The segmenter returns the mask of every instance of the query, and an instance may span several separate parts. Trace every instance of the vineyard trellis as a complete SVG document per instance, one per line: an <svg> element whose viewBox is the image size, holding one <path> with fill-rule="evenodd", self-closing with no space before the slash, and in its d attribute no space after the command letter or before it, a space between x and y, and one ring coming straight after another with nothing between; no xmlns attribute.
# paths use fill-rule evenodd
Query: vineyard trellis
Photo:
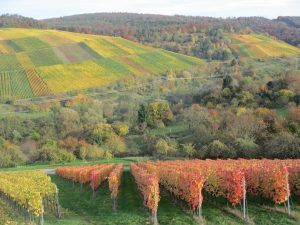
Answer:
<svg viewBox="0 0 300 225"><path fill-rule="evenodd" d="M299 182L300 178L300 160L246 160L241 159L237 160L206 160L164 161L141 163L137 165L150 173L157 175L162 186L179 198L185 199L190 205L194 202L184 198L184 193L192 193L192 191L184 191L178 194L175 190L184 190L180 182L176 181L176 174L184 174L193 173L203 177L203 191L213 196L217 197L221 196L226 199L234 206L241 204L241 215L244 220L248 220L247 203L247 195L259 196L270 199L276 204L284 204L287 208L288 215L291 215L291 204L290 200L292 191L296 195L300 195L300 187ZM191 175L181 179L188 183L192 176ZM200 213L200 207L198 207L198 216ZM193 210L196 205L194 204Z"/></svg>
<svg viewBox="0 0 300 225"><path fill-rule="evenodd" d="M138 164L130 163L130 169L142 197L144 206L151 211L151 220L154 224L158 224L157 212L160 198L160 185L170 193L174 198L184 200L190 207L191 211L201 217L202 211L203 196L203 192L215 197L221 197L227 200L234 207L240 204L241 208L241 218L247 221L249 218L247 210L247 195L258 196L271 200L276 204L284 205L289 216L293 216L291 201L292 195L300 196L300 160L247 160L243 159L233 160L184 160L139 162ZM48 210L57 216L61 218L57 186L51 182L51 178L40 171L28 172L6 172L0 173L0 197L8 203L24 216L25 220L40 224L44 224L44 211ZM105 164L101 165L60 167L56 169L57 175L69 180L73 183L78 182L81 187L86 184L92 188L94 197L97 190L106 179L111 193L112 209L116 211L116 200L118 196L123 170L123 165Z"/></svg>

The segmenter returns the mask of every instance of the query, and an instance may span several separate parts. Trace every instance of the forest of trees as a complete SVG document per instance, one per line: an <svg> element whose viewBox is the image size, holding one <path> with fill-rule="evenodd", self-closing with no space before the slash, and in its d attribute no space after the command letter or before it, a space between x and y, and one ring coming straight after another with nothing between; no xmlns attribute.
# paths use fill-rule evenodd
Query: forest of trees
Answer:
<svg viewBox="0 0 300 225"><path fill-rule="evenodd" d="M24 17L19 15L3 14L4 15L0 15L0 27L7 28L35 28L39 29L48 27L47 26L46 23L36 20L32 18Z"/></svg>
<svg viewBox="0 0 300 225"><path fill-rule="evenodd" d="M214 33L207 34L211 30L219 30L223 32L249 32L249 30L260 33L265 33L296 46L300 45L299 17L280 17L272 20L261 17L251 17L229 18L228 19L204 17L178 16L146 15L142 14L120 13L97 13L93 14L84 14L44 20L52 28L77 32L100 34L114 36L121 36L128 39L150 44L156 46L167 48L166 44L169 43L170 47L175 48L183 48L188 47L184 44L191 41L189 39L194 38L199 39L204 38L208 38L214 43L216 42Z"/></svg>

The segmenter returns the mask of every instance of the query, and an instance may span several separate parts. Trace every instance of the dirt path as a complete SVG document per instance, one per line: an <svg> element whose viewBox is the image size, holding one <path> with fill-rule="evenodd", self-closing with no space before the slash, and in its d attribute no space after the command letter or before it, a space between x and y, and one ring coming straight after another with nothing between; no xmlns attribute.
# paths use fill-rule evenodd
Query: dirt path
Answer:
<svg viewBox="0 0 300 225"><path fill-rule="evenodd" d="M55 169L44 169L44 171L43 169L44 173L48 175L55 174Z"/></svg>

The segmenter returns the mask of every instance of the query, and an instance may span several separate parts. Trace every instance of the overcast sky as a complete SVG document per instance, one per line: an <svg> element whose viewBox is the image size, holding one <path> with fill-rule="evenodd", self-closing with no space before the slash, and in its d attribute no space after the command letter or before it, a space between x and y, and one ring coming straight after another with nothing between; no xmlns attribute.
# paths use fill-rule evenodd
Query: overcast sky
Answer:
<svg viewBox="0 0 300 225"><path fill-rule="evenodd" d="M156 14L175 15L173 14L200 16L225 17L254 16L261 16L269 18L275 18L282 15L289 16L300 16L300 0L0 0L0 14L8 13L13 14L18 14L39 19L64 16L69 15L85 13L104 12L123 12L146 13Z"/></svg>

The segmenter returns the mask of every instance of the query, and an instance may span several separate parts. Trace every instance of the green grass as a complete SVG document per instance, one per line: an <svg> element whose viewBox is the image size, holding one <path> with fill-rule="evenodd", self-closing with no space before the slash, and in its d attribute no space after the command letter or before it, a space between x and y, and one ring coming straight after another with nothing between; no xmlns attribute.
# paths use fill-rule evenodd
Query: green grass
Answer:
<svg viewBox="0 0 300 225"><path fill-rule="evenodd" d="M89 165L101 164L114 163L124 163L122 164L127 165L131 162L135 162L136 163L140 161L147 161L151 158L147 157L126 157L124 158L102 159L103 160L93 161L87 161L77 160L73 162L67 163L55 163L51 164L47 163L42 163L38 162L33 164L25 165L16 167L6 168L0 168L0 172L3 171L13 171L28 170L47 169L54 169L60 166L70 166Z"/></svg>
<svg viewBox="0 0 300 225"><path fill-rule="evenodd" d="M248 213L250 224L265 225L296 225L300 223L300 207L298 199L295 201L293 215L294 213L295 218L289 217L285 211L283 206L275 206L274 203L269 200L258 197L251 196L247 196L247 205ZM208 224L220 224L224 225L233 224L245 224L241 218L241 213L240 206L233 207L227 204L226 200L219 198L215 198L208 195L204 194L203 209L203 215Z"/></svg>
<svg viewBox="0 0 300 225"><path fill-rule="evenodd" d="M160 196L161 198L159 203L158 212L158 216L159 222L160 224L171 225L184 225L182 224L196 225L197 223L192 217L192 216L186 213L185 213L170 199L169 194L165 189L161 189Z"/></svg>
<svg viewBox="0 0 300 225"><path fill-rule="evenodd" d="M276 109L276 111L277 115L278 115L283 118L286 118L288 113L288 109L285 107L281 108Z"/></svg>
<svg viewBox="0 0 300 225"><path fill-rule="evenodd" d="M111 69L111 73L121 78L124 77L132 76L134 75L130 70L128 67L128 65L124 64L116 59L112 58L103 58L96 60L96 61L98 65L99 65L107 71L110 71Z"/></svg>
<svg viewBox="0 0 300 225"><path fill-rule="evenodd" d="M17 70L21 68L23 68L17 59L16 55L5 54L3 55L0 54L0 72L4 72Z"/></svg>
<svg viewBox="0 0 300 225"><path fill-rule="evenodd" d="M30 59L36 67L45 66L49 66L59 64L63 64L63 62L56 54L51 48L47 48L49 49L43 49L30 52L28 52L28 55Z"/></svg>
<svg viewBox="0 0 300 225"><path fill-rule="evenodd" d="M0 73L0 96L10 96L11 94L11 86L10 77L8 73Z"/></svg>
<svg viewBox="0 0 300 225"><path fill-rule="evenodd" d="M188 126L180 124L176 124L174 125L168 126L164 128L158 128L151 130L151 133L155 135L166 135L180 133L186 131L188 128Z"/></svg>
<svg viewBox="0 0 300 225"><path fill-rule="evenodd" d="M22 112L24 113L18 112L16 112L12 114L12 117L18 117L24 119L35 119L43 117L46 117L52 115L52 113L50 112ZM3 118L7 118L11 116L8 114L4 114L6 113L4 110L3 114L0 114L0 119Z"/></svg>
<svg viewBox="0 0 300 225"><path fill-rule="evenodd" d="M16 44L13 40L7 40L4 42L16 52L21 52L22 50L22 48Z"/></svg>
<svg viewBox="0 0 300 225"><path fill-rule="evenodd" d="M37 38L33 37L27 37L25 38L15 39L8 42L8 44L12 47L13 47L16 52L25 51L33 51L35 50L49 48L50 46L46 43Z"/></svg>
<svg viewBox="0 0 300 225"><path fill-rule="evenodd" d="M223 210L222 207L226 207L224 206L218 207L210 202L211 201L204 201L203 204L203 217L204 219L207 223L207 225L216 225L214 224L223 225L240 225L245 224L241 219Z"/></svg>
<svg viewBox="0 0 300 225"><path fill-rule="evenodd" d="M10 77L11 95L17 98L28 98L33 97L33 95L31 87L27 78L27 76L26 71L22 70L18 70L20 71L8 72L8 73Z"/></svg>
<svg viewBox="0 0 300 225"><path fill-rule="evenodd" d="M132 60L137 64L143 66L143 68L147 70L150 74L159 75L160 75L168 70L173 69L178 69L178 70L186 68L193 65L201 64L202 62L201 60L195 59L194 63L185 61L182 60L180 55L174 54L172 53L168 54L168 52L163 50L155 50L157 51L148 52L141 54L128 56L128 58Z"/></svg>
<svg viewBox="0 0 300 225"><path fill-rule="evenodd" d="M0 198L0 224L6 225L12 224L10 225L16 224L21 225L19 224L23 224L23 219L20 215L16 214L13 208L9 206L3 201Z"/></svg>

